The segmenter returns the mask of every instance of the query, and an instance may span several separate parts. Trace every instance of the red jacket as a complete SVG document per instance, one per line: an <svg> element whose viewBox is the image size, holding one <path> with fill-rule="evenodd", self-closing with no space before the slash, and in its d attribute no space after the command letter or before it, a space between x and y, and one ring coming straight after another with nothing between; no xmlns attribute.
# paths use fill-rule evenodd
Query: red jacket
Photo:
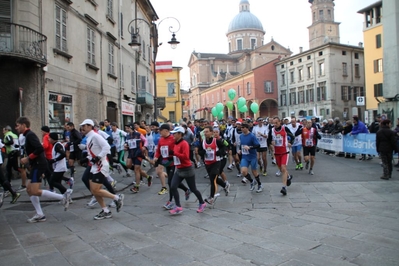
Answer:
<svg viewBox="0 0 399 266"><path fill-rule="evenodd" d="M53 146L49 141L49 133L46 133L43 137L42 142L44 143L42 143L44 150L46 159L51 160L52 158L52 152Z"/></svg>
<svg viewBox="0 0 399 266"><path fill-rule="evenodd" d="M186 168L192 166L192 162L191 162L189 157L190 151L190 147L187 141L186 141L182 139L181 140L176 143L175 142L174 151L174 156L177 157L180 162L180 164L176 164L176 160L175 163L176 168L180 169L181 168Z"/></svg>
<svg viewBox="0 0 399 266"><path fill-rule="evenodd" d="M168 151L172 151L174 150L175 142L173 135L169 135L168 137L164 138L165 137L160 137L155 154L154 158L161 158L165 159L162 155L161 151L162 147L168 147ZM168 158L173 161L173 155L169 155L171 154L168 152Z"/></svg>

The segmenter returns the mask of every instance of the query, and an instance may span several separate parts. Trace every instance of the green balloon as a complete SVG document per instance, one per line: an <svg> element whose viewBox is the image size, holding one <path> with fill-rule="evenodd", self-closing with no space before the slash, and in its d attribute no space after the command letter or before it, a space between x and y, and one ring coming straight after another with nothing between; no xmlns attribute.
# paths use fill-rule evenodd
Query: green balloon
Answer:
<svg viewBox="0 0 399 266"><path fill-rule="evenodd" d="M233 102L229 101L227 103L226 101L226 105L230 111L231 110L233 109Z"/></svg>
<svg viewBox="0 0 399 266"><path fill-rule="evenodd" d="M242 113L244 113L248 111L248 107L245 105L243 105L243 107L242 105L240 109L239 107L239 111Z"/></svg>
<svg viewBox="0 0 399 266"><path fill-rule="evenodd" d="M216 117L218 114L217 109L216 111L216 107L213 107L211 110L212 115Z"/></svg>
<svg viewBox="0 0 399 266"><path fill-rule="evenodd" d="M243 106L245 105L246 101L247 100L243 97L240 97L237 102L238 108L239 109Z"/></svg>
<svg viewBox="0 0 399 266"><path fill-rule="evenodd" d="M250 105L250 109L251 109L253 113L257 113L259 110L259 105L257 103L253 103Z"/></svg>
<svg viewBox="0 0 399 266"><path fill-rule="evenodd" d="M221 111L218 115L218 119L220 120L223 119L224 115L223 111L222 113Z"/></svg>
<svg viewBox="0 0 399 266"><path fill-rule="evenodd" d="M219 102L220 103L217 103L215 107L216 107L217 112L219 113L223 111L224 105L223 104Z"/></svg>
<svg viewBox="0 0 399 266"><path fill-rule="evenodd" d="M235 89L231 89L228 91L228 95L231 101L232 100L235 98L236 94L236 93Z"/></svg>

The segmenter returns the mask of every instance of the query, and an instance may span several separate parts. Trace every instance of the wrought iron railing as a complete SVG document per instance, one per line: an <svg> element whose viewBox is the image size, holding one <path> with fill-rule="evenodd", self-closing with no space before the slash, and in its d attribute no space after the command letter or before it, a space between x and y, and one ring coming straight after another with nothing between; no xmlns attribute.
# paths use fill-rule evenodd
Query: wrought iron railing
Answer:
<svg viewBox="0 0 399 266"><path fill-rule="evenodd" d="M15 56L24 58L29 59L41 64L46 65L47 63L46 48L47 50L47 37L44 35L28 27L21 25L13 23L0 23L0 55L4 55Z"/></svg>

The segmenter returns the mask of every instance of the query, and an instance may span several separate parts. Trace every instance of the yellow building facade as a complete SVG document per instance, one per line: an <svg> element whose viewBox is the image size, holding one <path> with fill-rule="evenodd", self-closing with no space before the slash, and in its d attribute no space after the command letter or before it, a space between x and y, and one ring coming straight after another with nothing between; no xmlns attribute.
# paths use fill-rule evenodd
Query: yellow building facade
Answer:
<svg viewBox="0 0 399 266"><path fill-rule="evenodd" d="M179 123L183 116L182 98L180 88L181 81L180 78L180 72L182 69L182 67L172 67L170 71L157 71L156 75L157 91L157 96L158 106L162 105L164 100L165 103L164 108L159 109L158 120L160 122L165 122L169 120L174 123Z"/></svg>

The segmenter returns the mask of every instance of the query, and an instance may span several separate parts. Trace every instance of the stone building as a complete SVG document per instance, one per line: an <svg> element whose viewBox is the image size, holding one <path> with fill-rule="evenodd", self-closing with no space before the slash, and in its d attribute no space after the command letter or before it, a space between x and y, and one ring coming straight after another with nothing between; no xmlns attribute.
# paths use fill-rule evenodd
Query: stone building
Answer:
<svg viewBox="0 0 399 266"><path fill-rule="evenodd" d="M264 39L265 32L262 24L258 18L250 12L250 5L248 0L241 0L239 3L239 13L234 17L230 23L226 34L228 42L229 54L224 54L193 52L190 57L189 62L191 84L189 97L190 107L189 114L191 118L195 118L206 117L210 119L214 117L210 113L211 108L219 102L225 104L229 99L227 95L230 89L235 89L237 97L233 100L234 106L233 110L228 110L226 106L224 112L224 117L233 116L237 117L277 115L277 88L276 71L274 65L276 59L284 58L290 56L292 52L272 39L271 41L265 44ZM236 103L238 97L244 97L249 111L244 113L239 112ZM254 115L250 110L250 104L256 102L260 107L260 113Z"/></svg>
<svg viewBox="0 0 399 266"><path fill-rule="evenodd" d="M138 119L146 119L150 122L153 112L153 63L153 39L150 34L153 26L152 22L158 19L157 15L149 0L126 1L106 0L88 0L84 1L56 0L41 1L33 0L22 1L10 0L1 0L0 5L0 57L1 61L0 82L1 95L0 104L3 110L0 114L0 123L13 125L16 118L21 115L29 116L37 133L42 125L49 125L53 131L60 131L64 122L71 121L76 124L87 118L101 120L107 118L122 124ZM140 30L141 46L139 50L132 50L128 43L131 42L128 25L134 19L132 26ZM141 112L137 112L136 99L141 103Z"/></svg>
<svg viewBox="0 0 399 266"><path fill-rule="evenodd" d="M309 34L309 50L305 51L300 50L300 53L287 58L283 58L276 65L278 80L279 113L280 117L293 116L299 117L318 116L325 118L331 118L338 117L342 119L348 119L357 114L363 120L365 105L357 105L357 96L365 96L365 88L364 59L362 43L357 46L339 44L339 23L334 21L334 0L309 0L311 7L312 25L308 26Z"/></svg>

